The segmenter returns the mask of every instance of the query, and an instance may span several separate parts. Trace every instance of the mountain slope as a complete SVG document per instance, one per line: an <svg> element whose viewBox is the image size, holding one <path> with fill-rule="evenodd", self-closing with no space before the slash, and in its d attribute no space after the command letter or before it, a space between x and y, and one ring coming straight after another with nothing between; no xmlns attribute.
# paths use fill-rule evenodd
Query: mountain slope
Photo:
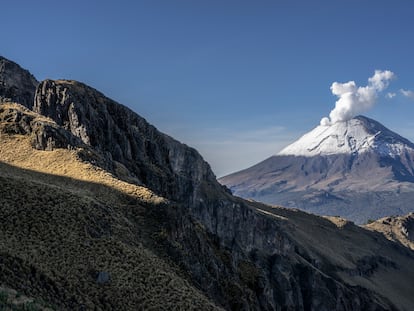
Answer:
<svg viewBox="0 0 414 311"><path fill-rule="evenodd" d="M23 292L27 296L47 301L63 309L102 309L135 310L140 308L169 309L282 310L410 310L414 308L414 300L410 291L414 278L414 256L412 252L377 233L360 228L339 218L326 219L294 210L271 207L231 196L215 179L209 167L196 151L159 132L130 110L110 100L91 88L77 82L48 80L39 84L34 101L36 113L18 104L0 103L0 216L0 240L2 244L0 255L0 283Z"/></svg>
<svg viewBox="0 0 414 311"><path fill-rule="evenodd" d="M414 196L414 145L410 142L371 119L361 116L346 122L340 122L330 126L319 126L284 149L278 154L248 169L224 177L219 181L231 189L235 195L268 203L300 208L321 215L339 215L359 223L393 214L405 214L411 211L410 202Z"/></svg>

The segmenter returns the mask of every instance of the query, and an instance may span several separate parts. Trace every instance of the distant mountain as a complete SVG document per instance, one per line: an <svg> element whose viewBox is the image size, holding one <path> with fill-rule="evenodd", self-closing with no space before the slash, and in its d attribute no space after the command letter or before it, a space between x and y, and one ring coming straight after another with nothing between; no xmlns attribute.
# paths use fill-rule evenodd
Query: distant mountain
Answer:
<svg viewBox="0 0 414 311"><path fill-rule="evenodd" d="M412 152L414 149L414 144L406 139L391 131L375 120L362 116L358 116L348 121L335 123L329 126L324 126L320 125L296 141L279 152L279 155L303 156L307 157L337 155L342 154L351 155L362 154L371 152L381 156L395 158L400 156L406 152Z"/></svg>
<svg viewBox="0 0 414 311"><path fill-rule="evenodd" d="M226 188L218 183L210 168L197 151L162 133L133 111L80 82L64 80L46 80L34 85L15 82L31 80L29 73L15 64L0 79L3 86L14 91L0 98L0 310L239 310L358 311L413 310L414 256L411 250L375 232L364 229L338 217L321 217L290 209L270 206L233 197ZM34 99L24 96L27 90Z"/></svg>
<svg viewBox="0 0 414 311"><path fill-rule="evenodd" d="M230 188L235 195L268 203L298 208L321 215L338 215L362 224L369 219L376 219L390 215L405 214L414 210L414 144L375 121L366 117L358 116L353 119L328 126L318 126L284 149L277 154L250 168L221 178L220 182Z"/></svg>

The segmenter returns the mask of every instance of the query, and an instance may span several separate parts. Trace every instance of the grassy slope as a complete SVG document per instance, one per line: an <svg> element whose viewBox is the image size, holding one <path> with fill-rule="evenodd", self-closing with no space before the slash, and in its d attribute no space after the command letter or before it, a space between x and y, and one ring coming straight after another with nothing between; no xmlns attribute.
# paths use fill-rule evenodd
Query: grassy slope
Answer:
<svg viewBox="0 0 414 311"><path fill-rule="evenodd" d="M34 150L30 147L28 138L23 136L10 136L3 134L0 138L0 282L30 295L67 309L77 308L82 305L91 310L96 306L103 309L129 310L144 309L216 309L214 305L189 283L173 265L155 254L150 247L162 233L162 228L157 227L156 221L152 222L146 216L151 210L169 208L165 200L155 195L145 188L125 183L114 178L108 173L78 159L76 151L58 150L47 152ZM102 285L96 281L100 271L109 273L110 280Z"/></svg>

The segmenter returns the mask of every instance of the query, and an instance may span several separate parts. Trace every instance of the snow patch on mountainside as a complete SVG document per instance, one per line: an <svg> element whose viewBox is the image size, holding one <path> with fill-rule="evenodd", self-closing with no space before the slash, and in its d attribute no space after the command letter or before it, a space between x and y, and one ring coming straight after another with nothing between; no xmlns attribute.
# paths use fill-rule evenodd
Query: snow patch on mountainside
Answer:
<svg viewBox="0 0 414 311"><path fill-rule="evenodd" d="M304 156L309 157L321 155L348 154L354 154L372 151L382 156L388 156L394 158L403 154L406 150L414 151L411 145L408 145L406 140L382 126L376 126L378 122L360 116L347 121L335 123L331 125L320 125L304 135L299 139L279 152L278 155L283 155Z"/></svg>

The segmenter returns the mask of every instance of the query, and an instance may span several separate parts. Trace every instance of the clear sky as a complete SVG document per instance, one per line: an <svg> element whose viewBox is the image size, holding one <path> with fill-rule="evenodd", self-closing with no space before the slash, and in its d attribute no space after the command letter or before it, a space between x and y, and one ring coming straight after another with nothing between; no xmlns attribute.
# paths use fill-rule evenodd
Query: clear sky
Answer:
<svg viewBox="0 0 414 311"><path fill-rule="evenodd" d="M63 78L80 80L98 89L108 96L131 108L161 130L183 142L198 149L219 176L250 166L276 153L283 147L318 125L321 118L328 115L337 99L329 90L332 83L354 80L357 85L365 86L376 69L393 71L397 77L379 97L377 105L365 114L414 141L414 93L400 92L414 89L414 0L317 1L299 0L154 0L118 1L92 0L52 1L14 0L1 3L1 33L0 54L18 63L33 73L38 80ZM387 99L387 93L396 95Z"/></svg>

